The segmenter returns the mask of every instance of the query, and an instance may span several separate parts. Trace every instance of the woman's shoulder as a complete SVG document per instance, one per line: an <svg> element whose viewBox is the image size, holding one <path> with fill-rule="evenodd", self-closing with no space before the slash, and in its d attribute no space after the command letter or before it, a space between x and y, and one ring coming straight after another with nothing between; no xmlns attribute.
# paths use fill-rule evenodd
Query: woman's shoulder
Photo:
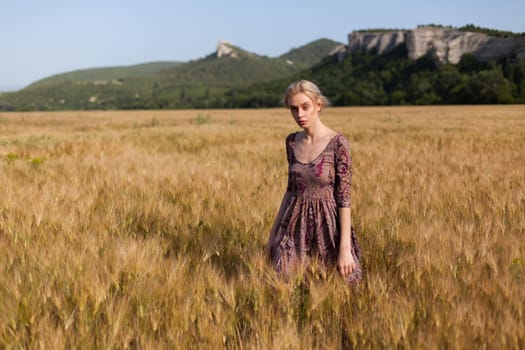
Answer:
<svg viewBox="0 0 525 350"><path fill-rule="evenodd" d="M295 132L293 132L288 135L285 140L286 142L286 144L291 144L289 143L295 142L296 136L299 132L297 131Z"/></svg>
<svg viewBox="0 0 525 350"><path fill-rule="evenodd" d="M334 137L336 149L344 148L349 150L350 149L349 142L348 138L346 137L341 133L337 132L335 136Z"/></svg>

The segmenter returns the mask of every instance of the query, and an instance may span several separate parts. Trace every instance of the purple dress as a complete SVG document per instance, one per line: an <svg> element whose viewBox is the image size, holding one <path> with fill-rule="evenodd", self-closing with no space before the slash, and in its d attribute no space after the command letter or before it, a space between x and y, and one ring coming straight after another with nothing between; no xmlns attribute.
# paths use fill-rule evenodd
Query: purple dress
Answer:
<svg viewBox="0 0 525 350"><path fill-rule="evenodd" d="M308 163L302 163L296 159L294 150L296 133L291 133L286 139L286 148L288 164L288 184L281 208L276 220L279 220L273 240L270 244L270 258L275 270L286 275L291 272L299 265L314 257L324 265L335 267L337 263L340 237L339 227L338 208L343 207L350 207L350 196L352 172L351 161L351 156L347 139L339 134L333 137L321 153L312 161ZM361 278L361 251L352 226L351 232L352 252L357 266L353 273L346 277L349 283L356 284Z"/></svg>

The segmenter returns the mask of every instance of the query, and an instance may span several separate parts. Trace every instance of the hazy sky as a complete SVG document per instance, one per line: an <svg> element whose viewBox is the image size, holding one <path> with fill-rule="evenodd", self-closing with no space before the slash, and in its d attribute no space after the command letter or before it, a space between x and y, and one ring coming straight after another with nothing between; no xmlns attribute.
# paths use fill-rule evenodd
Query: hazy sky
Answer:
<svg viewBox="0 0 525 350"><path fill-rule="evenodd" d="M394 1L390 0L348 1L244 0L81 0L0 0L0 90L21 88L32 82L53 74L84 68L134 64L160 60L185 61L202 57L214 51L219 40L227 40L244 49L263 55L276 56L320 38L327 38L347 43L347 35L353 30L373 28L414 28L419 24L437 24L459 26L471 23L483 27L525 33L525 0L484 0Z"/></svg>

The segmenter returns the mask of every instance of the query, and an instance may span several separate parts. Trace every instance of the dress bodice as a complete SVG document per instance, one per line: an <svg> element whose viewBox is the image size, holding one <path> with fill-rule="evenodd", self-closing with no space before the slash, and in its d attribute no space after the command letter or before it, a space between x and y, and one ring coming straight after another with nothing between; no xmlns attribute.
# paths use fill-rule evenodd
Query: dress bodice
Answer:
<svg viewBox="0 0 525 350"><path fill-rule="evenodd" d="M338 134L332 138L318 156L312 161L308 163L304 163L297 160L295 153L295 141L296 133L291 133L286 140L287 157L289 166L288 171L288 181L287 192L293 195L313 199L315 198L335 201L339 207L350 207L351 164L351 158L347 140L342 135Z"/></svg>

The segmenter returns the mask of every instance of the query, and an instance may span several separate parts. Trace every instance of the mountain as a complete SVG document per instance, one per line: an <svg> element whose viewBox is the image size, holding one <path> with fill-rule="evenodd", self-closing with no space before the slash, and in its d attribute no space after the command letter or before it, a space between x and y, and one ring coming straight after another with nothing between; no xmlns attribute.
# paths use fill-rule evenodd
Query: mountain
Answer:
<svg viewBox="0 0 525 350"><path fill-rule="evenodd" d="M240 86L245 86L258 82L266 82L296 73L316 62L342 44L326 39L321 39L292 50L280 57L272 58L247 51L228 42L220 42L214 52L205 57L187 62L156 62L126 67L115 67L86 69L55 75L41 80L17 92L0 95L0 110L35 110L78 109L181 108L210 107L210 101L221 101L226 104L224 93L229 89Z"/></svg>
<svg viewBox="0 0 525 350"><path fill-rule="evenodd" d="M323 38L273 58L246 51L228 42L219 42L216 51L203 58L155 69L139 74L122 73L115 66L108 72L93 70L73 72L48 78L17 92L0 94L0 110L69 109L239 108L272 107L279 105L282 92L291 81L306 78L317 83L335 106L356 105L455 104L525 103L525 33L511 33L469 25L459 28L431 25L409 30L402 29L390 30L385 29L363 30L350 33L346 46Z"/></svg>

